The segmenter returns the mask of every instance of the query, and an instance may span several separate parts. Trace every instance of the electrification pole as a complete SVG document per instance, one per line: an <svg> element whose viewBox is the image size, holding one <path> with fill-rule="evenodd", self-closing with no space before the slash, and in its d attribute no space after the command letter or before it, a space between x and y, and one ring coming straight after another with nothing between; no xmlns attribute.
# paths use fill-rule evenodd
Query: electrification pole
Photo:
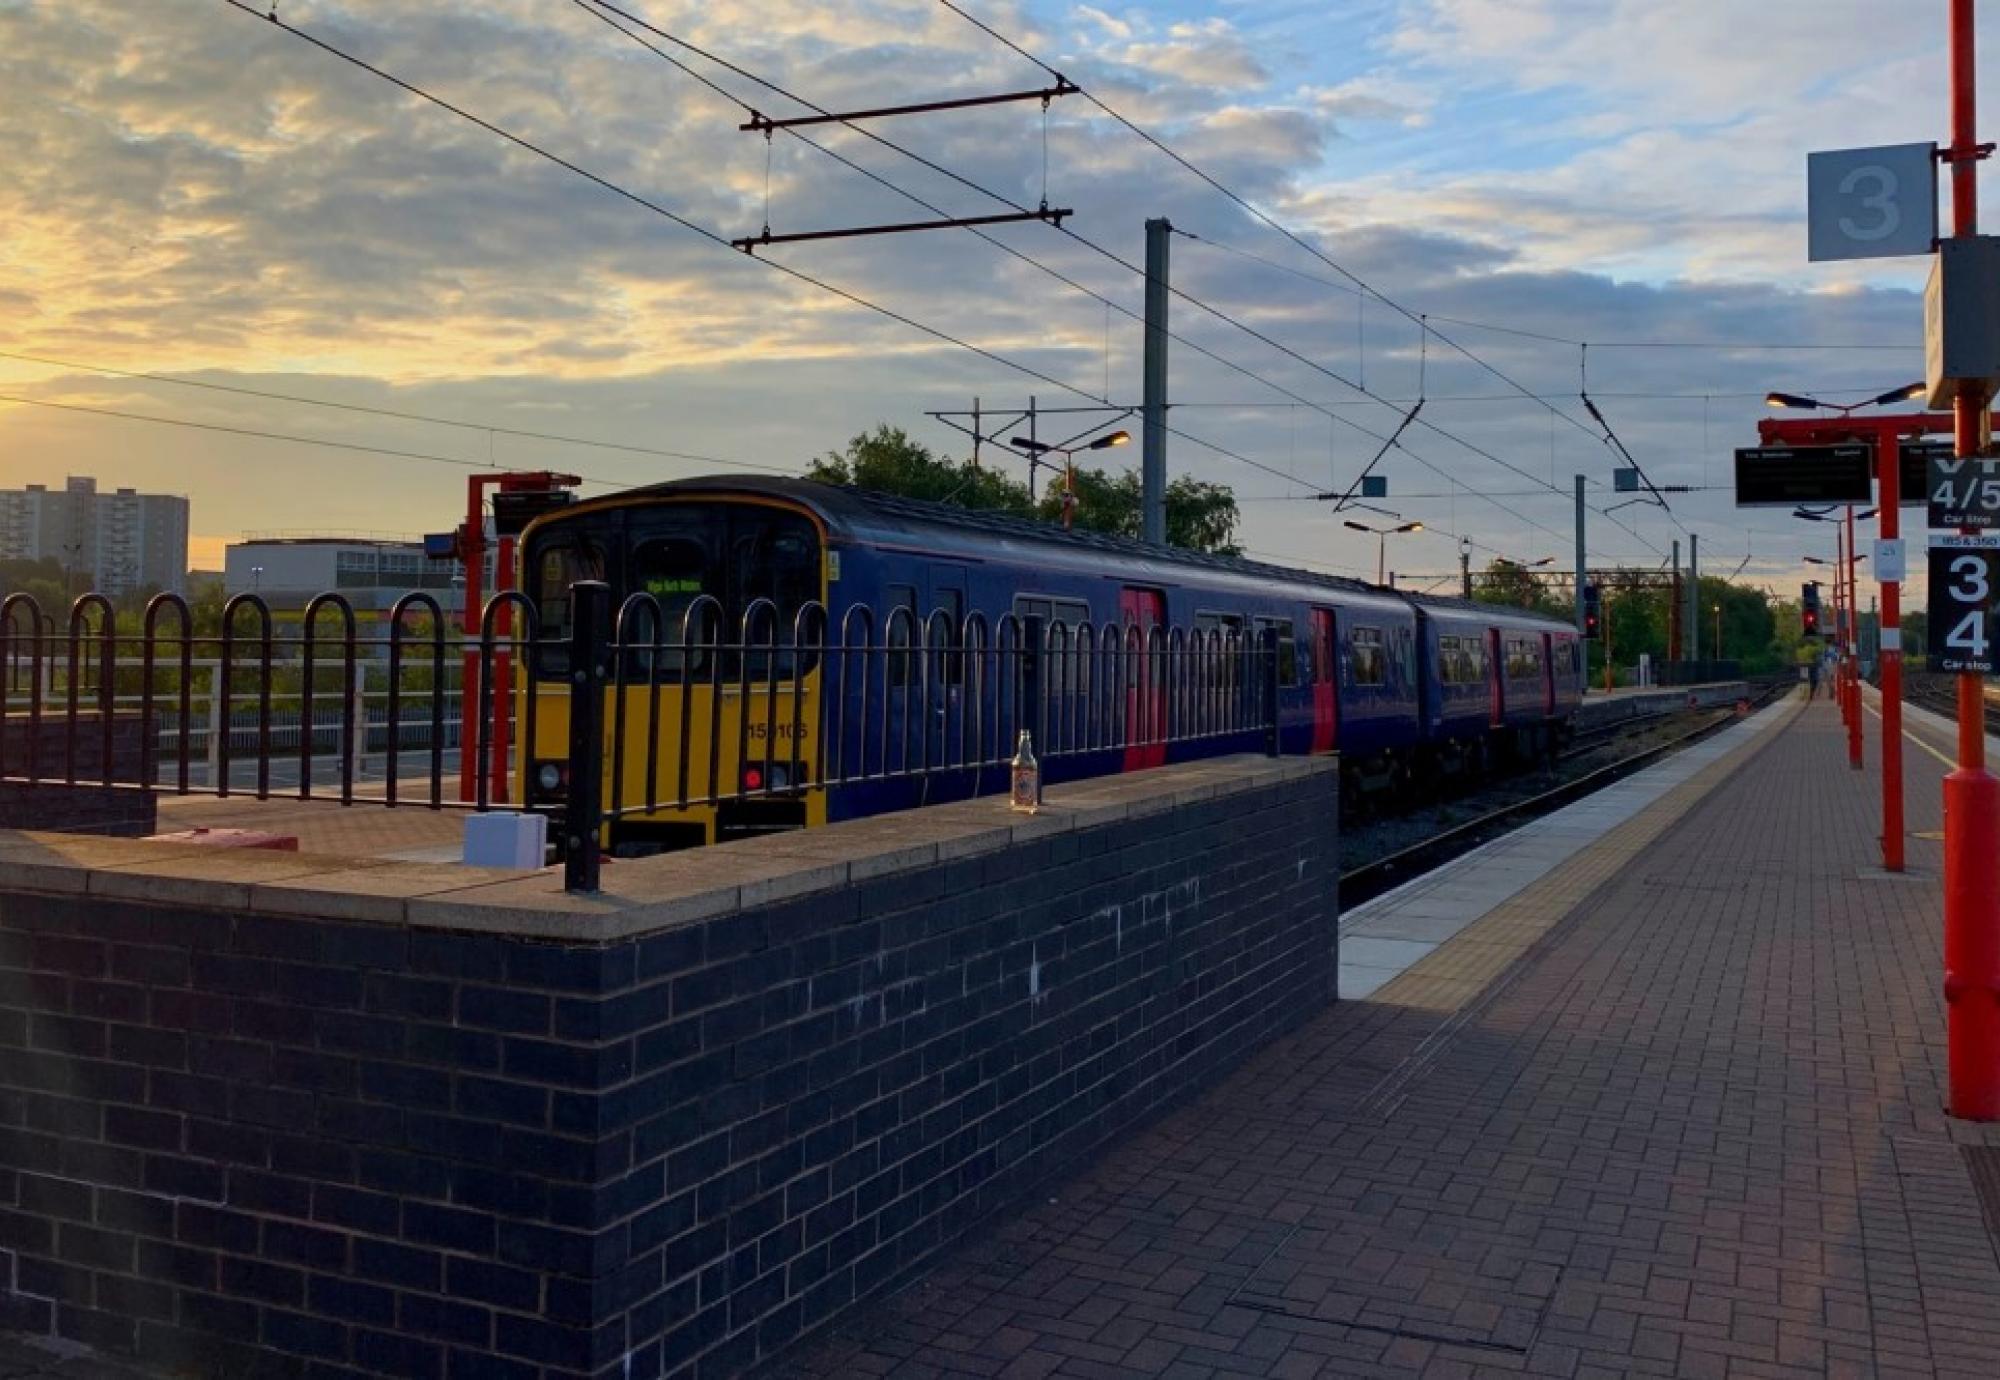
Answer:
<svg viewBox="0 0 2000 1380"><path fill-rule="evenodd" d="M1166 541L1165 501L1167 468L1166 455L1167 440L1166 425L1168 377L1168 321L1171 223L1165 217L1146 220L1146 278L1144 298L1144 334L1142 396L1142 538L1158 545Z"/></svg>
<svg viewBox="0 0 2000 1380"><path fill-rule="evenodd" d="M1686 612L1683 617L1683 627L1688 649L1688 661L1696 663L1701 661L1698 547L1698 535L1690 532Z"/></svg>
<svg viewBox="0 0 2000 1380"><path fill-rule="evenodd" d="M1683 633L1683 623L1685 603L1680 558L1680 541L1674 538L1671 545L1672 581L1670 591L1668 629L1668 658L1670 662L1679 663L1686 660Z"/></svg>
<svg viewBox="0 0 2000 1380"><path fill-rule="evenodd" d="M1958 733L1957 767L1944 786L1945 846L1944 994L1947 1004L1949 1097L1952 1114L1975 1121L2000 1121L2000 846L2000 783L1986 770L1982 676L1961 672L1957 684ZM1977 185L1976 84L1974 0L1950 0L1951 171L1954 235L1969 238L1977 234ZM1960 380L1954 402L1955 455L1979 455L1984 449L1985 388L1979 381Z"/></svg>
<svg viewBox="0 0 2000 1380"><path fill-rule="evenodd" d="M1904 815L1902 737L1902 665L1900 635L1900 579L1886 579L1884 570L1875 571L1880 585L1881 612L1877 622L1877 657L1882 695L1883 869L1892 873L1904 871ZM1900 440L1891 433L1878 447L1878 535L1887 543L1900 539Z"/></svg>
<svg viewBox="0 0 2000 1380"><path fill-rule="evenodd" d="M1845 510L1846 544L1846 565L1845 576L1847 587L1846 683L1850 709L1848 721L1848 741L1850 766L1857 771L1863 768L1862 708L1859 686L1859 668L1858 557L1854 527L1854 511L1851 503Z"/></svg>
<svg viewBox="0 0 2000 1380"><path fill-rule="evenodd" d="M1575 606L1574 613L1577 630L1580 637L1586 633L1585 590L1587 580L1585 476L1578 474L1575 478L1575 547L1574 551L1575 573Z"/></svg>

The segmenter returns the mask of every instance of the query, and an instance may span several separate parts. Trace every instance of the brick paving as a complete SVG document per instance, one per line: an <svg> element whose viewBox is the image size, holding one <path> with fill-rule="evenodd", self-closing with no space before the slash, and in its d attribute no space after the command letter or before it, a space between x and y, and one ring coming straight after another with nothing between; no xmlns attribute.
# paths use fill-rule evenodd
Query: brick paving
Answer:
<svg viewBox="0 0 2000 1380"><path fill-rule="evenodd" d="M1846 768L1836 715L1823 701L1713 775L1658 802L1646 844L1592 890L1560 871L1535 886L1549 913L1463 1004L1397 1000L1465 942L1496 943L1477 925L1369 1001L1346 1003L1260 1056L1217 1091L1174 1112L779 1368L785 1376L1289 1377L1371 1375L2000 1376L2000 1267L1960 1147L2000 1144L2000 1134L1945 1119L1938 843L1913 836L1906 878L1874 875L1877 775ZM1939 829L1938 763L1907 752L1911 833Z"/></svg>
<svg viewBox="0 0 2000 1380"><path fill-rule="evenodd" d="M435 811L416 806L385 807L365 802L343 807L337 800L301 801L295 798L275 798L187 796L161 798L157 829L165 832L205 828L251 829L298 837L300 852L347 857L379 857L422 849L442 849L441 859L455 861L463 836L465 813L457 810Z"/></svg>

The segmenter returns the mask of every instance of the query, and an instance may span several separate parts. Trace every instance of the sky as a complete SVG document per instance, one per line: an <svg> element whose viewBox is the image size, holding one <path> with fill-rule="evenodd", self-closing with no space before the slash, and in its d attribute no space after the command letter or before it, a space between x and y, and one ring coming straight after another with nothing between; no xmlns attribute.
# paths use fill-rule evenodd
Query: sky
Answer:
<svg viewBox="0 0 2000 1380"><path fill-rule="evenodd" d="M830 110L1042 88L1048 73L935 0L614 0L618 7L736 69L647 34L650 52L590 0L276 0L277 17L625 189L643 206L385 83L223 0L0 0L0 398L0 446L0 486L78 475L191 497L195 565L219 566L221 544L252 531L419 533L451 526L473 468L557 468L588 476L593 491L746 467L791 471L883 422L957 457L968 443L929 412L1137 404L1145 220L1174 224L1170 469L1233 486L1252 553L1287 564L1373 576L1376 539L1347 530L1317 493L1346 489L1419 395L1425 409L1382 463L1393 511L1427 530L1391 541L1387 564L1407 577L1455 573L1459 557L1571 560L1574 475L1587 477L1591 564L1657 567L1698 533L1705 568L1795 591L1832 531L1732 504L1731 450L1752 443L1767 389L1852 401L1920 377L1924 259L1805 263L1805 153L1945 137L1945 5L1849 0L1176 0L1139 6L961 0L960 7L1093 94L870 123L896 150L838 126L766 139L739 124L808 110L759 79ZM1075 212L1065 221L733 251L732 237L931 218L913 197L956 216L1047 204ZM1612 452L1578 399L1584 386L1652 482L1698 490L1618 510ZM1044 439L1119 420L1101 410L1041 418ZM104 372L170 375L206 389Z"/></svg>

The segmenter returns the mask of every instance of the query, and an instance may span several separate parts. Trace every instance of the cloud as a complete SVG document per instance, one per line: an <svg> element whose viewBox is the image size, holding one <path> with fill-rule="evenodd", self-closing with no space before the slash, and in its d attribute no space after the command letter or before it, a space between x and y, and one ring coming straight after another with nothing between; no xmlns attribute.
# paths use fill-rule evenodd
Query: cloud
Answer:
<svg viewBox="0 0 2000 1380"><path fill-rule="evenodd" d="M209 1L0 0L0 298L8 347L366 402L794 467L882 419L959 449L928 409L1081 404L1054 382L1125 401L1137 390L1140 332L1129 318L964 231L798 246L768 255L1046 375L1034 379L781 276ZM1411 0L1404 6L979 7L979 12L1411 310L1580 339L1705 339L1746 349L1591 353L1592 390L1661 483L1711 479L1755 423L1757 389L1878 391L1908 375L1913 355L1772 354L1746 347L1774 339L1917 341L1909 273L1805 271L1799 244L1800 155L1807 146L1912 137L1909 92L1935 89L1936 37L1922 24L1870 41L1858 2L1639 6L1624 0ZM1394 400L1428 389L1426 418L1547 483L1540 486L1449 438L1420 430L1384 462L1398 493L1454 492L1410 507L1438 530L1410 544L1410 559L1449 568L1460 529L1521 556L1566 540L1571 475L1607 483L1605 446L1380 305L1310 279L1339 277L1078 98L1049 111L1047 193L1078 238L1036 225L993 228L990 238L1135 311L1143 231L1150 216L1290 265L1291 274L1177 239L1176 283L1320 363L1317 371L1176 300L1176 331L1356 424L1347 427L1183 346L1173 352L1178 425L1297 477L1293 484L1176 439L1174 467L1238 485L1254 546L1372 570L1373 561L1296 496L1352 476L1399 415L1339 384L1337 374ZM710 91L572 6L525 0L421 8L386 0L285 0L285 16L729 238L766 222L766 142L738 129L746 109L798 113L785 98L682 52L737 99ZM79 472L194 493L197 527L439 525L462 492L462 470L0 406L5 483ZM1044 75L929 0L622 0L663 27L830 108L879 104L886 91L948 95L1024 88ZM99 380L3 364L11 391L508 464L569 464L613 484L689 472L670 462ZM870 126L976 186L927 169L845 129L814 131L815 140L955 215L1037 205L1043 194L1043 113L1031 103ZM780 231L926 218L932 213L796 140L769 145L769 222ZM1578 416L1573 347L1451 326L1491 366ZM1794 540L1717 492L1680 499L1684 519L1721 544ZM1658 513L1627 513L1640 538L1596 522L1601 549L1648 561L1681 531ZM1787 24L1816 31L1776 64L1768 51Z"/></svg>
<svg viewBox="0 0 2000 1380"><path fill-rule="evenodd" d="M1227 20L1216 18L1170 25L1163 38L1128 43L1107 50L1106 56L1138 71L1168 78L1193 86L1227 90L1256 89L1269 82L1269 74Z"/></svg>

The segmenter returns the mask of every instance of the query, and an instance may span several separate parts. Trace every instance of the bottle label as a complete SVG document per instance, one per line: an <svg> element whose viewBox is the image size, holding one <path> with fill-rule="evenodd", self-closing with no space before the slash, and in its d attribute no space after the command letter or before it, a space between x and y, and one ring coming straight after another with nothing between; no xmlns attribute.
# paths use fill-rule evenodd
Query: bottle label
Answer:
<svg viewBox="0 0 2000 1380"><path fill-rule="evenodd" d="M1040 801L1040 782L1038 769L1030 766L1015 767L1012 775L1011 806L1016 810L1032 812L1038 808Z"/></svg>

